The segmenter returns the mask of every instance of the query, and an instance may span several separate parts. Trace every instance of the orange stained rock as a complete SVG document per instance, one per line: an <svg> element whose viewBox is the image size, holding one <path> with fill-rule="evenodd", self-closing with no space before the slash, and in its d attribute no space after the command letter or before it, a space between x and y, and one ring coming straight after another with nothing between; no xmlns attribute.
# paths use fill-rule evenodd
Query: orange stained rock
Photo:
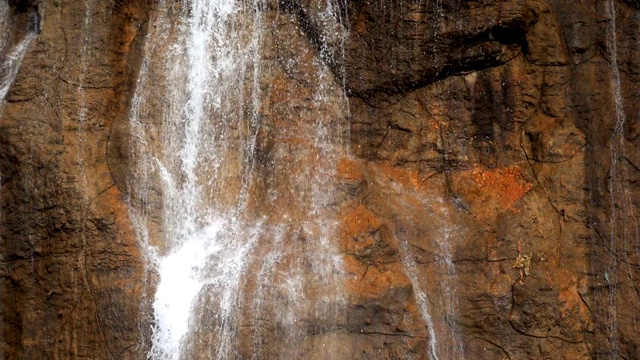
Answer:
<svg viewBox="0 0 640 360"><path fill-rule="evenodd" d="M417 189L421 182L421 180L418 172L386 164L380 164L378 168L375 170L383 174L390 180L399 184Z"/></svg>
<svg viewBox="0 0 640 360"><path fill-rule="evenodd" d="M495 201L501 211L509 209L516 212L512 207L513 203L525 195L532 187L531 183L525 180L519 166L515 166L492 170L476 167L471 172L471 177L482 193L489 196L489 198Z"/></svg>
<svg viewBox="0 0 640 360"><path fill-rule="evenodd" d="M337 168L337 176L344 180L355 180L359 181L364 179L364 176L357 162L352 159L348 158L343 158L338 161Z"/></svg>
<svg viewBox="0 0 640 360"><path fill-rule="evenodd" d="M342 252L358 255L367 249L376 245L375 233L379 231L382 226L382 221L376 217L373 213L361 204L360 206L346 214L342 220L341 224L340 239L340 248Z"/></svg>
<svg viewBox="0 0 640 360"><path fill-rule="evenodd" d="M383 267L373 266L366 266L353 258L347 255L344 260L344 265L346 270L354 275L347 282L347 292L352 295L351 301L357 303L365 299L379 299L382 301L407 301L412 293L412 285L410 280L404 273L401 263L388 264Z"/></svg>

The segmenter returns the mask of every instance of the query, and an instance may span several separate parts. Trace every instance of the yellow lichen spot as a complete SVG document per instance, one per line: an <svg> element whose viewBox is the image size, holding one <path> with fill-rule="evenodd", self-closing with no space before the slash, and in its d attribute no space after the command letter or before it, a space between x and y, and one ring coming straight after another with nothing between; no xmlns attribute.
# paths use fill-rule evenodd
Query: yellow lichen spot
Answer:
<svg viewBox="0 0 640 360"><path fill-rule="evenodd" d="M526 276L530 276L532 254L527 255L519 254L513 265L514 268L523 269Z"/></svg>

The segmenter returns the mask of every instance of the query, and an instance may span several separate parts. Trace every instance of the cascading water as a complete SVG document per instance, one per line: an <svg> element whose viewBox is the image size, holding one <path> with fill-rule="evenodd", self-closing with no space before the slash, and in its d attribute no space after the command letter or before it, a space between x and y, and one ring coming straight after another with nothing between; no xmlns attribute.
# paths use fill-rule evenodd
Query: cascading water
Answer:
<svg viewBox="0 0 640 360"><path fill-rule="evenodd" d="M407 275L411 281L418 306L428 332L429 332L429 357L434 360L438 360L438 344L436 336L434 323L429 308L429 299L426 291L421 288L418 276L419 273L415 261L412 256L410 249L409 244L401 238L399 246L402 258L402 261Z"/></svg>
<svg viewBox="0 0 640 360"><path fill-rule="evenodd" d="M149 359L260 357L273 341L282 345L278 357L295 358L302 356L299 344L308 333L322 334L338 327L344 301L341 289L341 264L331 234L336 225L326 209L332 205L333 170L343 144L340 139L343 97L339 87L322 61L314 58L308 65L315 69L311 80L314 84L307 104L311 124L292 118L285 127L274 132L274 122L283 121L264 109L265 91L280 73L269 64L280 63L262 54L265 33L271 30L266 13L269 5L258 0L247 2L231 0L196 0L179 5L161 2L153 16L130 112L131 133L134 143L131 156L137 167L129 188L132 221L137 225L140 241L146 248L150 271L157 273L158 280L152 305L154 322ZM270 131L274 143L265 155L259 147L260 137ZM327 342L308 345L318 353L335 352ZM322 23L335 19L329 10L322 13Z"/></svg>
<svg viewBox="0 0 640 360"><path fill-rule="evenodd" d="M343 265L335 245L336 215L333 212L337 196L335 195L335 162L347 152L340 136L344 101L339 83L327 68L326 60L313 55L318 53L317 43L341 41L332 27L310 41L307 47L266 43L300 35L277 27L291 26L285 10L275 16L277 4L258 1L203 0L145 2L154 6L130 111L131 158L136 167L130 175L127 192L131 206L131 216L148 259L148 291L154 327L149 331L151 343L141 345L151 349L148 357L155 359L217 358L347 358L341 348L366 337L365 346L382 348L397 339L399 346L418 357L447 358L463 352L454 346L458 339L447 339L446 316L456 316L456 283L479 265L499 269L501 277L495 281L508 285L512 274L508 258L488 264L482 258L469 260L469 267L461 267L459 280L453 260L457 242L453 210L448 219L446 210L434 215L442 220L432 219L422 214L413 218L410 210L428 211L444 200L411 195L403 188L390 201L406 207L397 215L407 220L393 219L395 209L387 209L370 216L385 226L394 226L396 238L372 225L366 230L381 238L391 250L383 255L395 268L385 268L372 261L365 264L371 280L389 280L374 294L367 283L348 302L342 288ZM22 106L51 106L56 113L43 112L24 124L30 125L40 121L47 132L57 132L54 137L37 133L30 137L28 147L14 146L16 138L7 139L7 156L21 170L39 166L47 172L21 171L22 184L9 183L13 188L0 190L11 201L27 194L25 201L46 196L45 201L67 193L56 189L50 196L48 191L26 194L24 191L39 190L33 185L30 174L64 174L64 179L77 180L80 200L88 200L92 180L85 177L80 160L88 154L92 98L103 94L83 84L93 56L99 55L92 43L74 36L71 45L83 44L79 69L62 74L32 99L15 101L14 113L23 112ZM95 304L96 317L83 315L85 290L75 282L64 288L63 302L56 288L46 293L54 282L44 273L55 269L38 241L31 242L32 232L44 241L57 240L48 236L50 231L63 232L62 237L75 240L75 212L62 207L52 217L37 215L34 221L29 211L20 212L17 220L28 219L28 227L15 227L18 240L23 236L33 249L30 268L5 274L3 281L11 281L12 302L41 297L44 305L31 309L7 306L6 312L20 313L15 322L11 317L2 332L15 324L23 325L31 319L57 318L54 330L40 333L16 326L16 333L7 334L7 344L35 348L45 348L61 339L72 346L63 355L78 356L92 346L112 339L111 335L95 340L93 334L81 335L82 321L108 325L119 336L118 330L131 331L117 320L136 318L118 308L114 315L102 317L104 304ZM601 276L609 282L603 291L612 296L604 306L611 335L621 331L617 327L624 315L615 311L622 308L623 295L618 284L623 284L625 253L637 251L637 229L619 226L634 216L625 166L624 113L616 58L615 3L609 2L613 18L606 57L611 60L615 123L611 144L609 231L604 242L613 253L604 252L607 272ZM568 289L561 288L557 307L547 307L562 312L562 320L576 318L581 321L576 328L555 321L551 326L590 333L590 309L583 310L583 304L590 305L590 274L576 273L578 284L572 279ZM4 97L34 32L2 43L3 62L0 93ZM565 333L528 334L512 324L512 337L506 340L531 338L544 354L549 348L588 347L591 336L565 339ZM391 207L383 197L364 205L363 197L379 192L383 185L369 183L373 161L357 160L364 184L353 185L364 195L353 201L357 206ZM486 333L478 323L489 318L470 314L463 325L474 335L495 338L505 333ZM43 147L45 151L65 147L52 166L41 166L37 145L55 143L56 147ZM75 22L74 30L91 36L91 1L78 3L87 6L84 21ZM351 308L366 308L362 318L350 319L349 328L345 325L343 307L358 296L363 297L348 304ZM336 9L323 10L318 17L309 14L315 25L333 23ZM516 305L515 296L498 315L508 325ZM623 356L626 338L612 340L611 357ZM118 217L117 224L107 224L83 244L112 229L127 230ZM22 253L7 252L6 265L21 265ZM138 296L136 285L131 292L102 291L107 296ZM384 315L378 308L390 299L398 302ZM127 66L136 63L137 39L133 43ZM40 51L28 61L48 63ZM367 326L367 316L383 323L381 327ZM528 288L545 281L538 272ZM509 347L504 353L518 354L520 343ZM41 287L35 291L25 286L23 278ZM490 289L487 299L501 294L502 289ZM348 332L341 342L332 342L341 331ZM75 269L79 268L72 264L71 282L78 281ZM379 119L387 115L362 116L365 121ZM67 300L79 301L68 308L59 305ZM59 7L62 15L80 13ZM41 211L27 201L15 203ZM44 119L63 110L62 118ZM43 180L53 184L58 176L44 177ZM528 312L537 299L526 300ZM420 228L417 221L428 221L432 224ZM7 124L21 117L14 114L7 119ZM402 356L389 349L389 358ZM406 199L419 200L411 204L400 204ZM522 215L504 215L507 221ZM66 261L67 253L53 261ZM420 233L403 237L403 231ZM400 319L384 319L385 316L407 317ZM372 14L363 11L359 20ZM398 239L401 256L395 252ZM48 337L42 343L35 336ZM60 339L54 331L62 330ZM370 275L379 270L380 277ZM67 130L78 128L77 134ZM527 64L527 71L536 65Z"/></svg>
<svg viewBox="0 0 640 360"><path fill-rule="evenodd" d="M255 117L250 114L249 123L245 123L243 106L245 74L248 70L253 71L252 76L257 77L258 64L253 62L252 53L258 53L259 31L253 31L247 40L234 33L238 14L242 9L233 1L194 1L185 11L184 23L179 24L177 39L167 63L167 75L171 82L179 85L169 90L166 96L171 102L164 116L162 140L166 145L152 162L144 162L141 166L154 166L159 175L163 196L163 232L165 240L164 248L151 248L151 259L156 265L160 277L153 304L155 323L150 358L178 358L187 345L184 340L190 328L190 313L195 299L204 286L214 286L217 294L218 317L221 324L218 345L212 352L223 358L230 349L231 329L224 324L234 317L232 306L242 299L238 283L247 264L246 260L256 240L252 226L240 224L244 203L233 207L223 203L225 193L247 192L247 181L238 181L243 189L228 189L235 185L227 178L233 171L250 172L251 164L243 150L251 149L256 130ZM247 25L259 30L259 16L254 16L255 23Z"/></svg>

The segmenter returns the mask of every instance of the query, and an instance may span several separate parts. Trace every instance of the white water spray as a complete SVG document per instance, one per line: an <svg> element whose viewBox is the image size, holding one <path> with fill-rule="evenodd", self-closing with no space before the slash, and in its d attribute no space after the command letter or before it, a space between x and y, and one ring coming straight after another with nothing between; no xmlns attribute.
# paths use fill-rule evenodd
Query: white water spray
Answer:
<svg viewBox="0 0 640 360"><path fill-rule="evenodd" d="M246 25L257 31L240 41L247 29L234 29L243 10L241 5L232 0L215 1L193 1L185 11L185 20L176 36L179 41L174 49L178 63L167 63L169 76L172 82L185 85L170 89L168 98L172 103L165 115L163 127L164 149L153 162L162 186L164 207L163 216L164 249L152 247L149 252L159 274L159 282L153 303L155 323L152 338L152 347L149 357L155 359L180 359L189 351L188 337L191 332L198 332L198 321L194 316L194 307L202 291L215 291L216 321L222 324L218 329L218 343L208 356L215 358L228 358L233 352L234 328L227 325L235 318L236 305L241 299L240 283L257 237L255 229L261 226L245 224L235 215L243 210L238 207L227 207L223 196L240 197L236 186L227 179L228 167L247 166L245 148L251 148L252 134L237 133L236 129L254 128L245 124L243 104L237 102L236 97L242 100L246 78L258 76L252 53L257 52L260 26L260 15L255 15L253 23ZM247 140L235 143L233 137Z"/></svg>

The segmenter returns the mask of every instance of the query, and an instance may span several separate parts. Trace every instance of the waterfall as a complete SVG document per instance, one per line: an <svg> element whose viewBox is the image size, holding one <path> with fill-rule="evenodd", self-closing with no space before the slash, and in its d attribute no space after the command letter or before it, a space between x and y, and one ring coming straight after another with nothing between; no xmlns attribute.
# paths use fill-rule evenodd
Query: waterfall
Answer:
<svg viewBox="0 0 640 360"><path fill-rule="evenodd" d="M237 317L235 305L242 300L242 289L239 284L257 239L259 224L247 224L241 218L246 205L240 201L234 206L224 202L224 192L242 200L248 190L247 176L237 176L232 172L251 173L251 149L257 128L255 112L257 104L251 104L249 119L244 119L245 79L259 76L259 64L253 56L258 53L261 27L258 6L251 6L257 12L249 24L236 24L243 12L242 5L232 0L217 1L193 1L184 10L184 23L180 24L172 60L167 62L169 80L177 85L166 94L171 106L163 121L163 150L154 161L162 185L164 249L159 249L154 259L159 278L153 306L155 322L150 358L177 359L187 346L185 339L197 324L190 318L196 298L202 290L215 292L216 320L220 323L217 348L211 352L224 359L232 351L233 327L227 324ZM248 38L241 38L248 32Z"/></svg>
<svg viewBox="0 0 640 360"><path fill-rule="evenodd" d="M277 356L284 359L302 356L300 343L311 333L322 335L338 328L346 299L342 294L342 266L333 234L336 220L327 209L333 206L335 162L343 151L344 93L321 58L308 59L303 52L297 60L311 67L309 95L303 99L308 116L301 118L288 109L287 99L275 105L282 107L277 114L265 105L275 78L298 66L292 62L280 70L281 61L263 53L266 41L289 41L282 35L274 35L278 15L269 17L269 5L261 1L195 0L178 4L161 1L153 12L129 114L132 143L131 158L136 165L128 185L130 214L145 252L151 279L158 279L152 301L153 323L149 359L161 359L262 357L268 343L280 344ZM338 27L330 5L321 14L321 24L330 23ZM331 346L327 342L307 345L316 352L330 354ZM273 144L265 149L264 141Z"/></svg>

